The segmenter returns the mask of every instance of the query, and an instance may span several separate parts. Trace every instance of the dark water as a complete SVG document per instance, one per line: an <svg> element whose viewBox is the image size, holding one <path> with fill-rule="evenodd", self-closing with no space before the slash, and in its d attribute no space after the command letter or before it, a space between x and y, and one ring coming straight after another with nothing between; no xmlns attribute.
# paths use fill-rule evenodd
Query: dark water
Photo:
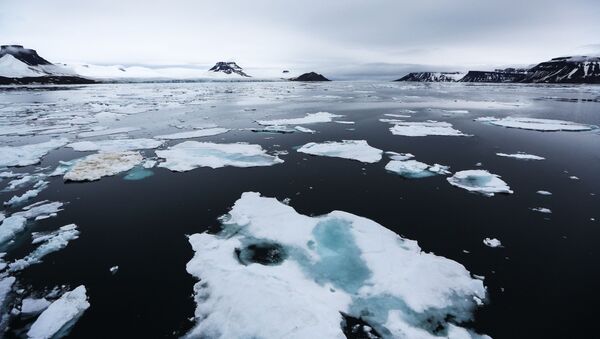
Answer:
<svg viewBox="0 0 600 339"><path fill-rule="evenodd" d="M70 333L73 338L173 337L183 335L190 327L195 305L191 296L194 280L184 269L193 254L185 236L218 227L218 217L226 212L245 190L280 199L291 198L290 205L303 214L318 215L339 209L371 219L405 237L416 240L424 250L461 262L471 273L484 276L490 302L476 312L474 321L467 326L496 338L573 338L594 337L596 308L600 301L597 289L600 284L600 136L597 132L541 132L502 128L475 122L473 118L484 115L517 115L560 119L600 125L599 87L472 86L448 87L417 86L386 88L360 82L354 86L375 91L371 94L352 94L352 89L337 85L290 91L337 95L354 99L317 100L309 97L253 104L257 111L239 113L250 99L238 103L225 100L215 108L214 121L225 127L239 115L240 125L251 122L251 117L277 115L296 117L308 112L325 111L343 114L356 125L326 124L306 126L320 131L316 134L260 134L241 130L201 140L205 141L258 143L270 151L287 149L283 164L270 167L199 169L177 174L162 168L153 169L155 175L139 181L125 181L121 175L90 183L63 183L61 178L52 178L50 187L36 198L69 202L57 217L34 223L27 232L50 230L69 223L77 223L82 235L64 249L45 257L42 264L31 266L18 275L18 284L30 291L44 291L56 286L86 284L91 305ZM501 176L516 193L488 198L450 186L444 176L410 180L385 172L386 159L372 165L338 158L315 157L295 152L293 148L307 142L343 139L366 139L371 146L390 151L413 153L418 161L451 165L451 171L479 168L474 165L481 162L482 168ZM435 119L452 122L454 127L474 137L405 137L391 135L388 124L377 121L385 113L400 113L399 109L411 107L389 98L409 96L409 102L426 102L431 98L528 102L528 107L510 110L472 108L470 114L449 116L417 105L413 120ZM494 153L522 151L546 157L545 161L523 161L499 157ZM59 150L44 158L42 165L54 166L57 161L80 157L81 153ZM24 240L8 253L7 260L23 257L33 248ZM504 248L489 249L481 242L486 236L501 239ZM71 92L84 98L94 91L86 87ZM549 207L553 214L531 212L530 207ZM537 190L551 191L553 196L536 195ZM13 192L0 194L2 202L12 197ZM120 270L113 276L108 268L117 264ZM15 322L6 337L16 337ZM271 84L240 84L236 86L278 86ZM5 103L12 94L1 94ZM212 110L203 106L202 114ZM581 180L568 179L573 174Z"/></svg>

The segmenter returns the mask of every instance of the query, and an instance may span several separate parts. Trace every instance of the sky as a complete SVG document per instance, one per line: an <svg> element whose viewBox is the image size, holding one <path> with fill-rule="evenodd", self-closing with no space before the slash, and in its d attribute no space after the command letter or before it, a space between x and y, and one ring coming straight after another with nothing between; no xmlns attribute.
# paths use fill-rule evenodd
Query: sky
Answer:
<svg viewBox="0 0 600 339"><path fill-rule="evenodd" d="M243 67L266 68L298 68L360 77L412 70L446 70L487 69L505 66L534 64L557 56L600 54L600 0L431 0L308 0L296 1L274 0L227 0L213 1L191 0L107 0L97 1L75 0L0 0L0 44L20 44L37 50L40 55L53 62L81 62L99 64L149 65L210 65L220 60L234 60Z"/></svg>

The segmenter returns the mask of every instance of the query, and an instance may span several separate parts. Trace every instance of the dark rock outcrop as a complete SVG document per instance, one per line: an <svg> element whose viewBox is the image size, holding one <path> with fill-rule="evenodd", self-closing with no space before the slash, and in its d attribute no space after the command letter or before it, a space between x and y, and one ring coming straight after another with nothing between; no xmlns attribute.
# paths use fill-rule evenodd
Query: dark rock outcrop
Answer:
<svg viewBox="0 0 600 339"><path fill-rule="evenodd" d="M600 83L600 57L594 57L581 56L577 57L561 57L552 59L546 62L543 62L529 69L526 77L522 82L533 83Z"/></svg>
<svg viewBox="0 0 600 339"><path fill-rule="evenodd" d="M0 58L5 55L9 54L13 56L17 59L28 65L32 66L45 65L51 65L52 63L43 58L39 56L35 50L31 49L26 49L20 45L2 45L0 48Z"/></svg>
<svg viewBox="0 0 600 339"><path fill-rule="evenodd" d="M0 77L0 85L26 85L49 84L92 84L97 82L93 80L81 77L75 76L50 76L28 77L13 78L9 77Z"/></svg>
<svg viewBox="0 0 600 339"><path fill-rule="evenodd" d="M251 77L249 75L245 73L241 67L234 62L217 62L213 67L208 70L210 71L217 72L221 72L227 74L237 74L241 76L247 77Z"/></svg>
<svg viewBox="0 0 600 339"><path fill-rule="evenodd" d="M394 81L402 81L425 82L455 82L461 79L464 75L464 73L456 72L412 72L401 78Z"/></svg>
<svg viewBox="0 0 600 339"><path fill-rule="evenodd" d="M314 72L308 72L310 73L305 73L299 76L299 77L289 79L292 81L331 81L322 75Z"/></svg>
<svg viewBox="0 0 600 339"><path fill-rule="evenodd" d="M459 82L472 82L495 83L511 83L520 82L524 80L527 74L523 73L510 73L506 72L484 71L469 71Z"/></svg>

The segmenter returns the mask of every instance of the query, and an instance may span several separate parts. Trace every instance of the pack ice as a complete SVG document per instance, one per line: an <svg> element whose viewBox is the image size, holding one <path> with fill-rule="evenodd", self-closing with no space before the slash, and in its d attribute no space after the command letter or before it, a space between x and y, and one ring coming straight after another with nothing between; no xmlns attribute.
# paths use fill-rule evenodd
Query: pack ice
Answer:
<svg viewBox="0 0 600 339"><path fill-rule="evenodd" d="M457 172L451 177L447 178L448 182L453 185L469 191L479 193L488 196L492 196L496 193L505 193L512 194L513 192L507 184L507 183L500 179L498 175L490 173L485 170L465 170Z"/></svg>
<svg viewBox="0 0 600 339"><path fill-rule="evenodd" d="M384 338L440 338L470 338L481 337L459 325L463 322L469 320L475 307L487 294L482 281L472 278L464 266L454 261L422 251L415 241L403 238L371 220L341 211L334 211L323 216L311 217L297 213L293 208L273 198L266 198L255 192L245 192L236 202L228 215L221 218L223 229L219 234L194 234L188 238L196 255L187 265L187 271L200 280L193 288L197 307L195 312L196 326L188 333L188 337L215 338L346 338L341 328L345 315L363 319Z"/></svg>
<svg viewBox="0 0 600 339"><path fill-rule="evenodd" d="M186 141L164 150L155 151L157 156L166 160L157 166L167 168L170 170L179 172L188 171L200 167L220 168L225 166L244 167L267 166L283 163L283 160L276 156L269 155L260 145L254 144L237 143L223 144L206 142Z"/></svg>
<svg viewBox="0 0 600 339"><path fill-rule="evenodd" d="M297 151L303 153L321 156L336 157L360 161L366 163L374 163L380 161L382 156L383 151L368 145L367 140L342 140L341 142L327 141L328 142L319 143L311 142L300 147Z"/></svg>
<svg viewBox="0 0 600 339"><path fill-rule="evenodd" d="M585 131L597 128L597 126L581 124L573 122L560 120L534 118L516 117L494 118L496 117L482 117L475 120L477 121L503 127L531 130L542 131Z"/></svg>

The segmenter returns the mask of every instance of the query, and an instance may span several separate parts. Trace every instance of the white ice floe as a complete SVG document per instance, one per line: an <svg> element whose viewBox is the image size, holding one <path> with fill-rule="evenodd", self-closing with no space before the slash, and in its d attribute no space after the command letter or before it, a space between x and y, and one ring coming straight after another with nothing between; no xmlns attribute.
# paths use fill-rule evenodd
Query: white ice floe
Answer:
<svg viewBox="0 0 600 339"><path fill-rule="evenodd" d="M303 153L320 156L337 157L347 159L356 160L367 163L374 163L380 161L382 156L383 151L368 145L367 140L342 140L341 142L327 141L328 142L319 143L311 142L300 147L297 151Z"/></svg>
<svg viewBox="0 0 600 339"><path fill-rule="evenodd" d="M27 298L22 300L20 312L24 314L36 314L40 313L48 307L52 303L44 298Z"/></svg>
<svg viewBox="0 0 600 339"><path fill-rule="evenodd" d="M517 153L513 153L509 154L505 153L496 153L497 156L513 158L521 160L545 160L545 158L540 156L529 154L523 152L519 152Z"/></svg>
<svg viewBox="0 0 600 339"><path fill-rule="evenodd" d="M353 121L349 121L337 120L335 121L334 122L334 123L343 124L347 124L351 125L356 123Z"/></svg>
<svg viewBox="0 0 600 339"><path fill-rule="evenodd" d="M191 170L200 167L218 168L227 166L242 167L269 166L281 163L284 161L276 156L269 155L260 145L255 144L235 143L225 144L191 141L185 141L169 148L165 150L160 150L156 151L157 156L166 160L157 166L167 168L170 170L179 172Z"/></svg>
<svg viewBox="0 0 600 339"><path fill-rule="evenodd" d="M16 195L4 203L5 206L11 206L23 203L24 202L39 195L40 192L44 190L48 187L49 182L41 180L36 183L32 189L27 191L21 195Z"/></svg>
<svg viewBox="0 0 600 339"><path fill-rule="evenodd" d="M341 326L343 319L341 313L362 319L386 338L401 337L407 333L419 333L419 338L438 338L439 332L454 338L477 337L474 333L456 325L470 319L477 302L485 299L486 291L482 281L472 278L464 266L454 261L422 251L415 241L403 238L371 220L340 211L335 211L319 217L311 217L299 214L291 207L272 198L261 197L258 193L246 192L236 203L228 215L222 218L223 231L216 235L205 233L191 235L189 240L195 253L186 270L200 281L193 287L197 306L195 313L197 324L189 333L188 337L236 338L345 338ZM460 332L462 337L454 334Z"/></svg>
<svg viewBox="0 0 600 339"><path fill-rule="evenodd" d="M3 312L3 310L6 305L8 296L12 290L13 284L15 283L16 279L16 278L11 276L8 276L0 278L0 312ZM4 314L0 313L0 317L5 315Z"/></svg>
<svg viewBox="0 0 600 339"><path fill-rule="evenodd" d="M507 183L500 179L499 175L492 174L485 170L465 170L457 172L451 177L447 178L448 182L453 185L472 192L480 193L486 196L492 196L496 193L505 193L512 194L513 192L507 184Z"/></svg>
<svg viewBox="0 0 600 339"><path fill-rule="evenodd" d="M98 180L105 176L110 176L130 170L135 166L142 162L143 158L139 152L129 151L124 152L100 153L90 155L76 161L74 165L66 172L63 178L68 181L91 181Z"/></svg>
<svg viewBox="0 0 600 339"><path fill-rule="evenodd" d="M531 208L532 211L534 211L546 214L551 214L552 212L549 208L539 207L534 207L536 208Z"/></svg>
<svg viewBox="0 0 600 339"><path fill-rule="evenodd" d="M95 141L81 141L68 144L67 147L73 148L76 151L89 151L112 152L120 152L137 150L148 149L154 149L160 146L164 143L163 141L145 138L138 139L119 139Z"/></svg>
<svg viewBox="0 0 600 339"><path fill-rule="evenodd" d="M471 136L453 128L452 124L447 122L441 122L430 120L423 122L411 122L395 121L393 122L394 126L390 128L391 134L397 135L414 137L425 136Z"/></svg>
<svg viewBox="0 0 600 339"><path fill-rule="evenodd" d="M386 170L393 172L403 177L411 179L428 177L440 174L441 175L446 175L451 173L448 171L449 167L437 164L431 165L414 160L391 160L385 167Z"/></svg>
<svg viewBox="0 0 600 339"><path fill-rule="evenodd" d="M25 227L27 220L25 217L17 215L12 215L5 218L0 225L0 245L4 245L15 237L15 235L23 231Z"/></svg>
<svg viewBox="0 0 600 339"><path fill-rule="evenodd" d="M483 242L486 246L494 248L501 247L502 247L501 241L495 238L485 238L483 241Z"/></svg>
<svg viewBox="0 0 600 339"><path fill-rule="evenodd" d="M79 318L90 306L90 304L87 299L86 290L85 286L81 285L71 291L64 293L59 299L55 301L43 312L40 315L32 325L27 334L28 337L34 339L41 339L52 338L59 334L66 334Z"/></svg>
<svg viewBox="0 0 600 339"><path fill-rule="evenodd" d="M384 114L384 116L386 116L396 118L410 118L411 116L412 115L402 114L395 114L392 113L388 114Z"/></svg>
<svg viewBox="0 0 600 339"><path fill-rule="evenodd" d="M22 270L31 265L41 262L43 257L51 253L56 252L66 247L70 241L77 239L80 233L74 223L60 227L57 231L46 233L36 233L32 234L33 237L32 244L40 244L36 249L25 257L17 260L9 264L9 271L13 272Z"/></svg>
<svg viewBox="0 0 600 339"><path fill-rule="evenodd" d="M343 115L339 115L326 112L319 112L315 113L307 113L305 117L299 118L284 119L268 120L258 120L257 123L261 125L298 125L307 124L320 123L331 122L335 118L343 117Z"/></svg>
<svg viewBox="0 0 600 339"><path fill-rule="evenodd" d="M109 273L116 274L119 269L119 266L112 266L112 268L111 266L109 270L111 272Z"/></svg>
<svg viewBox="0 0 600 339"><path fill-rule="evenodd" d="M442 110L446 113L455 114L466 114L470 113L469 110L459 109L450 110L444 109L446 110Z"/></svg>
<svg viewBox="0 0 600 339"><path fill-rule="evenodd" d="M57 139L52 139L46 142L39 143L20 146L0 146L0 167L17 166L27 166L36 164L40 162L41 158L52 150L59 148L67 144L68 140L64 138Z"/></svg>
<svg viewBox="0 0 600 339"><path fill-rule="evenodd" d="M400 161L407 160L415 157L414 156L414 155L410 153L400 153L389 151L386 152L386 153L391 160L396 160Z"/></svg>
<svg viewBox="0 0 600 339"><path fill-rule="evenodd" d="M560 120L546 119L515 117L496 118L494 117L482 117L475 120L477 121L503 127L542 131L585 131L597 128L597 126L591 125L581 124L573 122Z"/></svg>
<svg viewBox="0 0 600 339"><path fill-rule="evenodd" d="M542 195L546 195L547 196L552 195L552 193L548 191L543 190L539 190L535 193Z"/></svg>
<svg viewBox="0 0 600 339"><path fill-rule="evenodd" d="M304 133L308 133L312 134L316 133L316 131L302 126L295 126L294 128L299 131Z"/></svg>
<svg viewBox="0 0 600 339"><path fill-rule="evenodd" d="M128 133L134 131L140 130L142 128L136 127L122 127L120 128L107 129L103 129L87 132L83 132L78 134L77 137L80 138L95 137L115 134Z"/></svg>
<svg viewBox="0 0 600 339"><path fill-rule="evenodd" d="M202 129L191 131L176 133L171 134L159 135L155 137L156 139L167 140L187 139L192 138L204 137L217 135L226 133L231 130L225 128L205 128L207 129Z"/></svg>

